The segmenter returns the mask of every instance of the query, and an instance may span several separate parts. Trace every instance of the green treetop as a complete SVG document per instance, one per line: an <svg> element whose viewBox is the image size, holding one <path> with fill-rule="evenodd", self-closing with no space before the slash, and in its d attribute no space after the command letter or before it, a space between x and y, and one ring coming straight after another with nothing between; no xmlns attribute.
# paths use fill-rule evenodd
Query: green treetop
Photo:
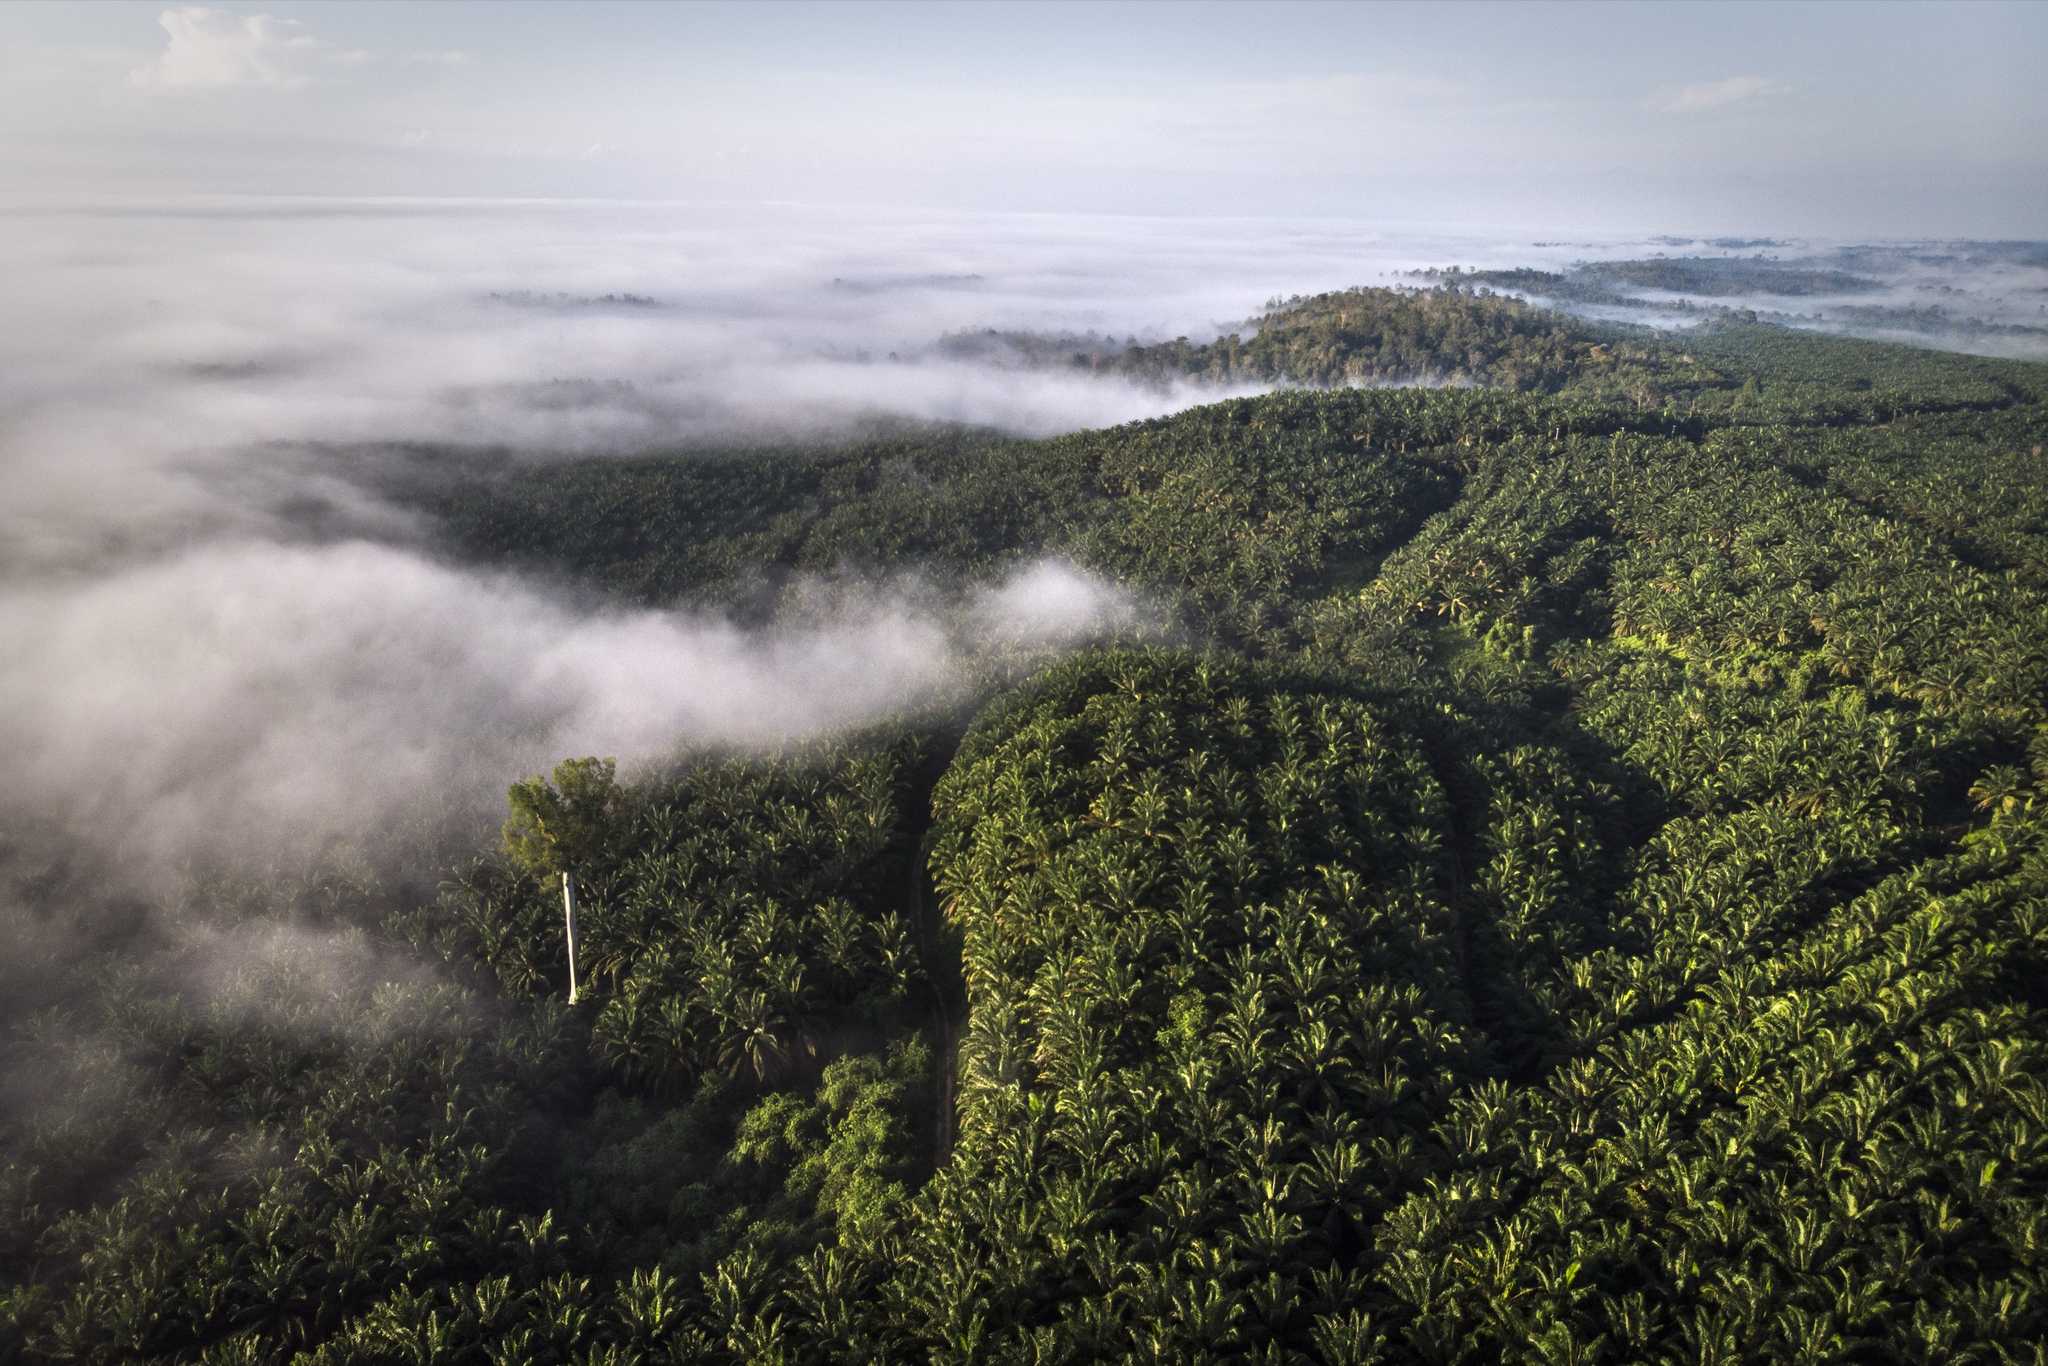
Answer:
<svg viewBox="0 0 2048 1366"><path fill-rule="evenodd" d="M624 797L616 782L616 760L588 757L562 761L553 771L552 784L542 775L512 784L508 796L510 813L502 828L504 850L522 869L541 879L585 866L617 825L623 813Z"/></svg>

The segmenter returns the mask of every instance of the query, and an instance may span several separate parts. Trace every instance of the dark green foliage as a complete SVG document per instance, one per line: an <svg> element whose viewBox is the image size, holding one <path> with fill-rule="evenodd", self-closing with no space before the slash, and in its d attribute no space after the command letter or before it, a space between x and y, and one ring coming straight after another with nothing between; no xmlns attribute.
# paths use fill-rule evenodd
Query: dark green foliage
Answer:
<svg viewBox="0 0 2048 1366"><path fill-rule="evenodd" d="M647 602L688 602L743 613L764 611L792 575L895 571L909 565L960 574L1029 555L1058 539L1063 528L1085 517L1094 498L1085 445L1030 445L972 432L942 431L913 437L882 438L854 446L591 460L450 474L442 452L425 453L385 474L389 489L439 516L451 547L467 558L507 561L589 580L608 592Z"/></svg>
<svg viewBox="0 0 2048 1366"><path fill-rule="evenodd" d="M791 581L846 570L976 583L1050 550L1133 584L1175 610L1184 648L1082 653L1015 687L995 677L965 733L862 736L777 757L713 760L618 790L586 767L517 790L530 814L586 788L600 797L577 856L591 1002L560 1006L559 900L511 864L486 856L428 897L341 871L287 886L195 885L177 906L133 907L52 864L11 888L7 1076L44 1080L0 1115L0 1360L595 1360L2038 1361L2048 1320L2048 370L1732 324L1667 340L1590 328L1462 289L1433 295L1359 291L1289 304L1251 340L1032 357L1142 374L1343 384L1418 371L1502 388L1293 391L1036 443L958 432L886 435L853 448L579 463L419 485L457 555L541 563L602 593L773 617ZM66 903L99 908L92 949L58 954L38 927Z"/></svg>
<svg viewBox="0 0 2048 1366"><path fill-rule="evenodd" d="M1229 666L1157 655L1107 655L1059 669L970 736L936 795L935 882L962 937L971 1024L958 1058L960 1135L951 1163L925 1195L917 1241L944 1255L951 1282L930 1280L917 1252L892 1269L898 1332L948 1339L952 1325L983 1317L996 1351L1045 1325L1085 1356L1308 1345L1318 1317L1314 1278L1338 1274L1376 1217L1421 1175L1400 1157L1467 1064L1445 841L1446 798L1413 737L1356 698ZM1228 1282L1175 1289L1171 1269L1207 1255L1228 1271ZM1179 1293L1216 1296L1200 1313L1169 1313ZM1017 1210L1037 1211L1036 1236L1020 1241L1013 1220ZM1286 1288L1262 1309L1257 1278L1272 1273Z"/></svg>
<svg viewBox="0 0 2048 1366"><path fill-rule="evenodd" d="M1150 378L1195 377L1217 380L1284 380L1320 386L1383 382L1484 383L1515 389L1557 389L1600 349L1598 336L1582 324L1509 298L1475 298L1450 293L1359 289L1290 301L1264 315L1249 340L1232 335L1208 346L1190 347L1184 342L1125 350L1106 362L1118 371Z"/></svg>
<svg viewBox="0 0 2048 1366"><path fill-rule="evenodd" d="M903 889L908 849L904 786L916 745L860 741L771 761L712 761L634 791L601 854L578 870L584 996L594 1056L619 1082L673 1096L711 1075L744 1076L763 1083L807 1072L855 1040L874 1041L903 1013L929 1010L928 990ZM487 970L502 991L522 996L547 993L561 970L560 904L552 884L535 885L482 865L445 892L438 907L410 919L415 934L455 932L451 946Z"/></svg>
<svg viewBox="0 0 2048 1366"><path fill-rule="evenodd" d="M1177 419L1125 428L1100 454L1096 478L1113 503L1076 550L1083 560L1173 599L1191 620L1228 632L1243 645L1268 646L1293 638L1291 606L1320 587L1366 579L1380 555L1448 498L1452 481L1440 470L1373 445L1407 429L1397 412L1362 395L1350 403L1328 403L1300 394L1220 405Z"/></svg>

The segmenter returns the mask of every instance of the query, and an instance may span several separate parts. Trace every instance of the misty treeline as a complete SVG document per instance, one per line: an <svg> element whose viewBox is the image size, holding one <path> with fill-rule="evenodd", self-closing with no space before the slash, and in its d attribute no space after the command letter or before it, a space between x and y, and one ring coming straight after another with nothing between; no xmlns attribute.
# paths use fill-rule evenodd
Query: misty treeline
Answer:
<svg viewBox="0 0 2048 1366"><path fill-rule="evenodd" d="M1639 401L1724 404L1771 367L1764 354L1787 327L1924 332L1959 339L2048 337L2048 329L1957 314L1942 305L1902 303L1835 304L1816 314L1734 307L1682 297L1650 301L1621 288L1658 268L1688 263L1656 261L1583 264L1564 274L1533 269L1413 271L1430 288L1358 289L1306 298L1273 299L1253 321L1208 343L1183 338L1151 343L1091 336L988 332L945 339L943 353L1134 380L1157 387L1175 383L1344 386L1477 386L1522 392L1626 395ZM1600 309L1641 320L1678 318L1690 324L1681 346L1664 346L1648 327L1600 323L1552 311L1558 305ZM1703 294L1819 292L1778 287L1799 275L1774 265L1760 276L1715 268L1705 273L1727 287L1694 291ZM1861 374L1837 373L1831 388L1809 395L1811 403L1887 384L1897 365L1866 358ZM1697 266L1763 265L1712 257Z"/></svg>
<svg viewBox="0 0 2048 1366"><path fill-rule="evenodd" d="M1041 442L948 428L835 447L505 465L394 458L374 476L433 523L440 552L466 563L545 571L618 602L720 606L765 621L802 616L825 568L980 582L1054 554L1145 595L1172 626L1163 637L987 670L943 706L781 751L704 756L608 793L577 857L584 1003L567 1007L560 888L547 865L487 844L428 874L335 865L290 881L193 876L172 895L101 884L79 862L10 863L6 1110L0 1112L0 1350L19 1360L400 1361L1156 1360L1475 1361L2038 1360L2048 1309L2048 369L1737 325L1661 340L1469 295L1355 291L1280 306L1258 338L1164 352L1182 372L1264 366L1306 385L1370 380L1399 365L1470 387L1297 389Z"/></svg>
<svg viewBox="0 0 2048 1366"><path fill-rule="evenodd" d="M1510 297L1463 298L1451 290L1357 289L1336 294L1271 301L1259 317L1211 342L1194 343L1185 336L1152 344L1104 337L993 332L949 337L941 343L942 353L1006 359L1029 365L1061 366L1158 385L1174 381L1308 385L1319 387L1387 385L1483 385L1521 390L1555 390L1574 377L1595 341L1573 321Z"/></svg>
<svg viewBox="0 0 2048 1366"><path fill-rule="evenodd" d="M1901 335L1966 351L2011 345L2022 358L2038 358L2048 335L2048 304L2027 300L2041 289L2010 289L1999 273L2040 268L2038 244L1971 243L1963 253L1904 246L1853 247L1787 260L1765 256L1666 257L1578 262L1565 269L1432 267L1405 273L1438 289L1489 296L1500 290L1515 298L1644 322L1738 324L1759 322L1884 339ZM1793 311L1773 305L1788 297L1814 300L1808 311Z"/></svg>

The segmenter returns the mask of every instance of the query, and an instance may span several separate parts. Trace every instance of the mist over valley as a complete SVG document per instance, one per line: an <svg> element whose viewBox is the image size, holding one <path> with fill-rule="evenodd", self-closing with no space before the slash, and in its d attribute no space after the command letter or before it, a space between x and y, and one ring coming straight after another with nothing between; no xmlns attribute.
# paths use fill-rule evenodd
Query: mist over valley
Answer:
<svg viewBox="0 0 2048 1366"><path fill-rule="evenodd" d="M0 1362L516 1362L2033 1360L2048 1332L2048 225L2038 5L1141 5L338 5L19 6L0 15L0 754Z"/></svg>

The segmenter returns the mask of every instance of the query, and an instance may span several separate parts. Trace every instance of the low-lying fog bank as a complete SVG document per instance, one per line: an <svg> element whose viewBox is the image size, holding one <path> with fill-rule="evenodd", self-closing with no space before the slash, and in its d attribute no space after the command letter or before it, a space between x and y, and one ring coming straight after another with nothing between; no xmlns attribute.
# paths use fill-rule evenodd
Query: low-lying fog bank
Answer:
<svg viewBox="0 0 2048 1366"><path fill-rule="evenodd" d="M936 596L913 580L841 590L834 613L802 625L749 633L717 618L592 607L530 582L435 557L431 527L294 443L367 449L380 442L439 444L523 459L825 438L880 421L949 421L1035 436L1153 416L1239 392L1028 366L1002 346L961 342L987 330L1123 340L1205 339L1256 314L1268 299L1358 284L1410 283L1421 266L1540 267L1638 259L1653 251L1756 252L1758 243L1515 240L1347 223L943 215L648 204L256 200L13 210L0 216L7 332L0 340L0 624L14 645L0 668L0 732L20 780L5 803L119 849L139 866L367 837L409 803L485 813L510 779L573 752L651 761L681 744L765 744L858 722L944 694L992 647L1057 643L1130 625L1138 611L1127 593L1058 564ZM1972 268L1964 254L1912 260L1898 290ZM2032 289L2031 264L1998 260L1981 288ZM321 537L278 513L295 505L329 509Z"/></svg>
<svg viewBox="0 0 2048 1366"><path fill-rule="evenodd" d="M803 622L750 630L707 614L581 607L524 580L434 562L406 549L356 542L318 546L223 542L101 575L52 579L0 590L0 635L26 645L0 664L0 746L13 756L15 782L0 808L54 822L140 873L166 872L186 860L229 865L244 848L268 859L312 858L334 840L361 848L392 822L457 821L482 833L502 814L506 783L568 755L614 754L631 770L693 748L763 747L854 727L946 699L1004 651L1052 649L1146 624L1138 604L1116 587L1058 561L1041 561L963 593L914 582L820 584Z"/></svg>

